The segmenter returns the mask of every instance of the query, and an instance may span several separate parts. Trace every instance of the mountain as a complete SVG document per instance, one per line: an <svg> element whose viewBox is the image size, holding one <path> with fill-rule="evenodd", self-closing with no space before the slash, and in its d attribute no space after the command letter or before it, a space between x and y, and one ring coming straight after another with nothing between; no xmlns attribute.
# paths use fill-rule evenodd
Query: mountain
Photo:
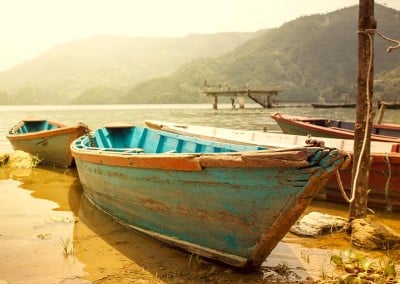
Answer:
<svg viewBox="0 0 400 284"><path fill-rule="evenodd" d="M51 50L33 59L0 74L0 92L5 93L10 103L21 104L31 103L35 104L48 103L52 104L73 102L79 96L87 97L83 101L92 101L96 99L98 103L103 102L98 97L98 92L112 89L110 101L114 98L116 94L126 93L126 88L153 77L162 76L170 74L183 64L195 58L208 57L216 57L232 50L249 39L257 36L260 32L254 33L223 33L208 35L193 34L183 38L132 38L116 36L100 36L71 42L57 46Z"/></svg>
<svg viewBox="0 0 400 284"><path fill-rule="evenodd" d="M338 100L341 93L346 92L354 96L357 77L357 42L358 5L326 14L302 17L276 28L248 41L231 52L216 58L208 58L198 59L185 64L170 76L155 78L138 84L125 96L121 98L121 103L181 103L204 102L209 101L202 94L201 87L205 80L213 86L229 86L233 89L247 85L251 88L265 88L269 86L278 86L283 90L278 99L285 101L301 101ZM379 31L393 38L400 39L399 29L400 23L400 12L377 4L375 8L375 16L377 20ZM375 36L375 74L389 71L397 67L400 60L400 51L386 52L389 43Z"/></svg>
<svg viewBox="0 0 400 284"><path fill-rule="evenodd" d="M375 79L374 84L374 95L377 100L381 100L390 102L393 101L400 102L400 67L395 68L389 71L380 73Z"/></svg>
<svg viewBox="0 0 400 284"><path fill-rule="evenodd" d="M202 88L205 81L211 86L221 86L236 89L245 86L255 89L278 87L282 90L278 97L278 101L332 101L339 100L342 93L348 93L354 97L356 89L358 57L357 53L358 37L363 35L357 33L358 13L358 5L329 13L301 17L274 29L263 30L253 33L225 33L209 35L190 35L184 38L131 38L111 36L101 36L72 42L58 46L36 58L0 74L0 104L61 104L154 103L196 103L210 101L202 93ZM393 43L384 41L375 34L375 63L374 70L376 82L382 82L374 87L377 94L387 101L397 96L399 75L400 49L387 54L386 48ZM400 12L376 3L375 14L379 31L393 39L400 39Z"/></svg>

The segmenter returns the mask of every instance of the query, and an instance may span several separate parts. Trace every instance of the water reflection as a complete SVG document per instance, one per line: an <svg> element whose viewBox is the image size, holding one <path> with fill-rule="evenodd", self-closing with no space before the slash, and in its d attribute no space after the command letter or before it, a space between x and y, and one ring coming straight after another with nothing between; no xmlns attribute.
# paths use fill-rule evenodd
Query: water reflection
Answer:
<svg viewBox="0 0 400 284"><path fill-rule="evenodd" d="M0 278L11 283L57 283L65 279L74 279L83 276L83 265L71 256L64 256L62 240L72 240L74 224L73 214L69 211L54 211L59 205L54 201L32 198L30 191L22 189L21 182L9 179L2 179L0 183L0 214L2 222L0 224Z"/></svg>

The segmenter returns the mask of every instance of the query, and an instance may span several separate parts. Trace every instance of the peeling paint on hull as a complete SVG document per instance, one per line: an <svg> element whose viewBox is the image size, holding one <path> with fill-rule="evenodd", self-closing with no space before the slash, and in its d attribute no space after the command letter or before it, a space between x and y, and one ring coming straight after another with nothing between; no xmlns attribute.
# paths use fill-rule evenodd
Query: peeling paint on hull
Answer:
<svg viewBox="0 0 400 284"><path fill-rule="evenodd" d="M305 148L281 153L265 151L249 153L243 152L207 155L199 154L190 156L186 154L158 154L170 168L165 169L164 165L159 165L153 154L123 154L115 152L84 149L75 142L71 146L75 158L79 177L86 195L97 207L109 214L125 225L155 238L203 256L216 259L235 266L260 265L303 212L318 191L345 159L345 153L335 150L327 152L320 148ZM174 163L187 159L201 167L195 169L181 168L174 170ZM285 157L291 161L276 163L277 157ZM307 165L298 163L301 156ZM231 159L232 163L226 163Z"/></svg>

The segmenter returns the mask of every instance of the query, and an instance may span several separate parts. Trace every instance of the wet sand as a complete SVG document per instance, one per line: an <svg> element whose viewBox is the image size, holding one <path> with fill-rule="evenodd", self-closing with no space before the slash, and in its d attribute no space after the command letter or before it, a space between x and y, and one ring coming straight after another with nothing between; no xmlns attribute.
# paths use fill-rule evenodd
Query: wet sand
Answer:
<svg viewBox="0 0 400 284"><path fill-rule="evenodd" d="M13 283L173 283L274 283L264 278L271 272L267 267L287 266L301 278L292 277L293 283L302 283L308 276L317 281L322 274L333 273L333 268L330 264L330 255L351 247L346 235L341 233L313 238L304 238L288 233L274 250L260 269L249 270L237 269L190 254L155 241L135 232L128 230L95 208L84 196L75 169L64 169L41 166L31 170L8 170L1 167L0 194L0 282ZM347 217L347 206L316 201L305 212L317 211ZM400 233L399 214L380 213L375 217ZM393 250L390 256L400 263L399 250ZM369 252L376 257L386 255L388 252Z"/></svg>

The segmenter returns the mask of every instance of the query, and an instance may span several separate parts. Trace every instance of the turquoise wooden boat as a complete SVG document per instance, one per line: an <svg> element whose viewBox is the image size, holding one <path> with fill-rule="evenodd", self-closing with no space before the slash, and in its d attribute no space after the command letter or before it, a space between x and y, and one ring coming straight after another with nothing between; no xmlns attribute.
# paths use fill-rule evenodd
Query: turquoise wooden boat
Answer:
<svg viewBox="0 0 400 284"><path fill-rule="evenodd" d="M51 164L66 167L71 166L73 159L70 149L70 145L72 141L81 136L88 131L87 126L81 123L75 126L67 126L60 123L43 119L27 119L21 121L10 129L6 137L11 144L14 150L21 150L38 157L41 163Z"/></svg>
<svg viewBox="0 0 400 284"><path fill-rule="evenodd" d="M78 173L85 195L93 204L126 226L161 241L199 255L239 267L260 265L284 236L309 204L315 195L347 158L346 153L335 149L315 147L299 147L287 149L271 150L255 145L232 144L196 138L142 127L126 126L114 126L97 129L87 136L80 137L71 144L72 155L75 159Z"/></svg>

